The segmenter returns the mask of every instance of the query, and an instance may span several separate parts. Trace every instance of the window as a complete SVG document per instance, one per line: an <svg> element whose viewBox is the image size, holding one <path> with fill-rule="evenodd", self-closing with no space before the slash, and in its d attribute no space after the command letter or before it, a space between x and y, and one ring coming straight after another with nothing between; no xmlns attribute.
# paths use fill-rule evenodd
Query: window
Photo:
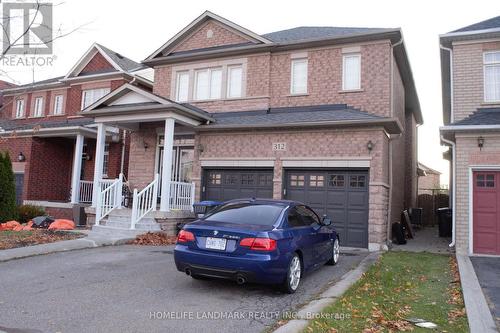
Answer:
<svg viewBox="0 0 500 333"><path fill-rule="evenodd" d="M43 97L36 97L34 102L34 106L33 117L42 117L43 115Z"/></svg>
<svg viewBox="0 0 500 333"><path fill-rule="evenodd" d="M310 175L309 186L312 187L323 187L324 185L324 176L322 175Z"/></svg>
<svg viewBox="0 0 500 333"><path fill-rule="evenodd" d="M296 208L295 207L291 209L290 210L288 214L288 223L289 227L302 227L308 225L306 224L305 224L300 214L298 213Z"/></svg>
<svg viewBox="0 0 500 333"><path fill-rule="evenodd" d="M209 176L209 183L213 185L220 185L221 183L221 174L219 173L210 173Z"/></svg>
<svg viewBox="0 0 500 333"><path fill-rule="evenodd" d="M241 185L253 185L254 183L254 174L242 174L241 177Z"/></svg>
<svg viewBox="0 0 500 333"><path fill-rule="evenodd" d="M271 185L272 187L273 181L273 175L265 174L261 175L259 175L259 179L258 184L260 186L267 186Z"/></svg>
<svg viewBox="0 0 500 333"><path fill-rule="evenodd" d="M500 50L495 52L488 52L484 53L484 100L488 102L493 102L500 101Z"/></svg>
<svg viewBox="0 0 500 333"><path fill-rule="evenodd" d="M477 187L491 187L489 188L495 187L495 178L494 174L478 174L476 180Z"/></svg>
<svg viewBox="0 0 500 333"><path fill-rule="evenodd" d="M242 79L243 81L242 72L242 67L240 66L230 66L232 67L228 67L228 74L227 93L227 97L230 98L238 98L242 96Z"/></svg>
<svg viewBox="0 0 500 333"><path fill-rule="evenodd" d="M361 54L347 54L343 56L343 90L355 90L361 88L360 84L361 68Z"/></svg>
<svg viewBox="0 0 500 333"><path fill-rule="evenodd" d="M106 177L108 176L109 160L109 143L106 143L104 148L103 165L103 170L102 172L104 177Z"/></svg>
<svg viewBox="0 0 500 333"><path fill-rule="evenodd" d="M195 100L221 99L222 77L222 69L218 68L207 69L199 70L195 72Z"/></svg>
<svg viewBox="0 0 500 333"><path fill-rule="evenodd" d="M82 110L84 109L98 100L106 95L110 92L110 88L96 88L98 89L94 89L86 90L82 91Z"/></svg>
<svg viewBox="0 0 500 333"><path fill-rule="evenodd" d="M54 105L53 114L56 115L62 115L63 113L63 102L64 98L63 95L56 95L54 99Z"/></svg>
<svg viewBox="0 0 500 333"><path fill-rule="evenodd" d="M334 175L330 175L330 178L329 183L331 187L344 187L345 182L344 175L340 175L332 174Z"/></svg>
<svg viewBox="0 0 500 333"><path fill-rule="evenodd" d="M365 176L357 175L351 175L350 178L350 187L359 188L365 187L366 183L366 177Z"/></svg>
<svg viewBox="0 0 500 333"><path fill-rule="evenodd" d="M303 175L291 175L290 178L290 186L304 186L304 182L305 176Z"/></svg>
<svg viewBox="0 0 500 333"><path fill-rule="evenodd" d="M176 85L177 83L176 92L176 101L179 102L186 102L188 101L189 81L189 72L181 72L177 73L177 80Z"/></svg>
<svg viewBox="0 0 500 333"><path fill-rule="evenodd" d="M274 224L280 216L283 210L282 206L266 204L255 204L246 202L244 203L229 203L221 206L204 218L206 221L228 222L234 224L239 224L246 225L244 224L257 225L265 225L269 226Z"/></svg>
<svg viewBox="0 0 500 333"><path fill-rule="evenodd" d="M311 225L315 223L320 224L319 218L317 216L312 210L304 206L297 206L297 210L299 214L300 214L306 225Z"/></svg>
<svg viewBox="0 0 500 333"><path fill-rule="evenodd" d="M24 116L25 103L24 99L20 99L16 101L16 112L15 117L18 118L23 118Z"/></svg>
<svg viewBox="0 0 500 333"><path fill-rule="evenodd" d="M293 59L291 65L291 94L303 94L307 93L308 68L308 59Z"/></svg>

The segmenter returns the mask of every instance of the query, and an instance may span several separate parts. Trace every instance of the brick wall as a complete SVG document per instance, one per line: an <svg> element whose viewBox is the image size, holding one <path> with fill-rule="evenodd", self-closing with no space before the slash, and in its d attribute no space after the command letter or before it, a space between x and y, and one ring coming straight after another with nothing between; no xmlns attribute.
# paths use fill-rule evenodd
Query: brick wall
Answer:
<svg viewBox="0 0 500 333"><path fill-rule="evenodd" d="M195 49L212 47L226 45L246 43L250 40L245 38L240 34L235 31L229 31L230 28L225 26L218 22L213 21L209 21L203 25L182 42L173 48L172 52L186 51ZM209 31L211 31L211 38L210 35Z"/></svg>
<svg viewBox="0 0 500 333"><path fill-rule="evenodd" d="M104 72L107 70L112 70L115 68L98 52L87 64L82 70L79 75L85 74L89 74L99 72Z"/></svg>
<svg viewBox="0 0 500 333"><path fill-rule="evenodd" d="M439 189L440 187L440 175L438 174L429 173L425 176L422 176L418 177L418 186L419 190L422 189Z"/></svg>
<svg viewBox="0 0 500 333"><path fill-rule="evenodd" d="M456 251L459 253L467 253L469 249L469 194L469 167L475 165L486 165L500 168L500 135L482 135L486 138L484 146L481 151L477 145L477 135L463 136L456 136L456 231Z"/></svg>
<svg viewBox="0 0 500 333"><path fill-rule="evenodd" d="M141 189L151 182L154 178L155 162L157 139L157 133L155 128L163 128L161 123L153 123L146 125L142 124L139 130L130 133L130 156L128 166L128 176L131 188L136 188ZM148 149L144 148L146 143Z"/></svg>
<svg viewBox="0 0 500 333"><path fill-rule="evenodd" d="M29 170L28 166L31 160L31 152L32 138L4 138L0 137L0 152L4 153L8 152L13 163L14 172L23 173L25 174L23 189L23 195L22 197L25 201L28 188L27 178L29 175ZM17 162L17 157L20 152L22 152L26 159L25 162Z"/></svg>
<svg viewBox="0 0 500 333"><path fill-rule="evenodd" d="M454 96L454 120L455 122L465 118L472 113L479 107L494 106L500 106L500 103L494 104L484 104L484 89L483 66L483 51L496 50L500 49L500 42L491 42L489 43L478 43L453 45L453 74Z"/></svg>

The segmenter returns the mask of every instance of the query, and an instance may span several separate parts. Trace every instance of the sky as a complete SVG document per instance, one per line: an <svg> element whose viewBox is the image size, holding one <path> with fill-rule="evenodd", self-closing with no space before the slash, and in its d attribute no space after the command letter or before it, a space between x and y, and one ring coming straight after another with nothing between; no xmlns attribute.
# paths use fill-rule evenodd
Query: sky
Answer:
<svg viewBox="0 0 500 333"><path fill-rule="evenodd" d="M448 184L448 162L442 159L442 152L446 149L440 146L439 129L442 123L441 84L438 35L493 17L500 15L500 1L482 0L468 1L446 0L430 1L426 0L414 1L371 0L329 1L310 0L306 2L293 0L254 0L249 2L225 0L195 1L191 0L175 1L162 1L144 0L138 1L68 0L61 2L55 0L53 11L54 29L63 33L78 30L54 42L54 60L52 66L0 66L9 76L8 80L20 83L26 83L66 74L94 41L137 61L144 59L203 12L209 10L259 34L300 26L332 26L402 28L425 123L419 127L418 153L420 162L443 173L442 183Z"/></svg>

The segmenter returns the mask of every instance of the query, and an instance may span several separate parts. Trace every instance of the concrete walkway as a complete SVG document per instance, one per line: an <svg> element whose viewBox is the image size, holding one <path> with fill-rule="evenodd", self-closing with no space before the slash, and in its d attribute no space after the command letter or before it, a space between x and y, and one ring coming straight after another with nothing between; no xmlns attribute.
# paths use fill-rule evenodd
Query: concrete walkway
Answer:
<svg viewBox="0 0 500 333"><path fill-rule="evenodd" d="M133 239L129 237L125 238L97 237L88 237L71 240L59 241L57 242L17 248L4 250L0 250L0 262L34 256L38 255L75 250L105 246L118 245L124 244Z"/></svg>
<svg viewBox="0 0 500 333"><path fill-rule="evenodd" d="M453 253L453 249L448 246L451 242L451 238L443 237L439 237L437 227L426 227L419 230L414 230L415 234L413 239L408 239L407 244L401 245L393 244L391 250L396 251L421 252L427 252L441 254L449 254Z"/></svg>
<svg viewBox="0 0 500 333"><path fill-rule="evenodd" d="M295 319L289 321L284 325L275 330L273 333L298 333L303 331L308 325L310 320L316 317L323 309L343 295L355 282L359 280L369 267L377 261L380 255L380 252L372 252L366 257L360 263L356 268L343 275L338 282L307 304L298 311Z"/></svg>
<svg viewBox="0 0 500 333"><path fill-rule="evenodd" d="M497 332L496 326L487 303L470 259L469 256L457 254L457 259L466 310L470 331L473 333L493 333Z"/></svg>

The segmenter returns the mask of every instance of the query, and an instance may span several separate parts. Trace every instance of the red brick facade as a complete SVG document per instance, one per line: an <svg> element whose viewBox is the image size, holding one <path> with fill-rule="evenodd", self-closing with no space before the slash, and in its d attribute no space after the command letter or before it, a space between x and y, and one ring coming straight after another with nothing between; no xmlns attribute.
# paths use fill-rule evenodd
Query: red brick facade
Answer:
<svg viewBox="0 0 500 333"><path fill-rule="evenodd" d="M96 54L88 64L81 70L80 74L82 75L99 72L104 72L107 70L113 70L114 68L105 58L101 53L96 53Z"/></svg>

